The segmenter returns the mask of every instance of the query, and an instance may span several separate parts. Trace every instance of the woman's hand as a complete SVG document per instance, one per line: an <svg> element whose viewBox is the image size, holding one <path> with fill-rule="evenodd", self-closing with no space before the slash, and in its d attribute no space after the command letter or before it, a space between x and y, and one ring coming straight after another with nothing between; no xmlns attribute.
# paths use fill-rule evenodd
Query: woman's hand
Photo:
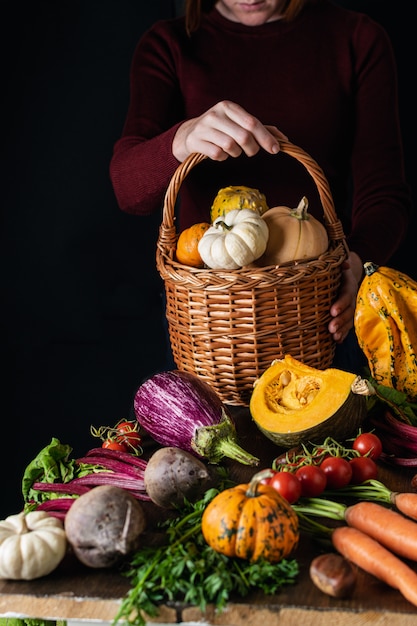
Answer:
<svg viewBox="0 0 417 626"><path fill-rule="evenodd" d="M341 289L338 298L331 308L330 312L333 318L330 322L328 327L329 331L333 336L334 341L339 344L343 342L349 331L353 326L358 286L361 280L363 272L363 265L359 257L356 253L351 252L347 260L343 266Z"/></svg>
<svg viewBox="0 0 417 626"><path fill-rule="evenodd" d="M248 156L254 156L262 147L267 153L276 154L280 149L279 140L288 138L274 126L265 126L256 118L236 103L229 101L221 101L200 116L186 121L177 129L172 146L173 154L181 163L192 153L196 152L204 154L209 158L216 161L225 161L229 156L237 157L243 152Z"/></svg>

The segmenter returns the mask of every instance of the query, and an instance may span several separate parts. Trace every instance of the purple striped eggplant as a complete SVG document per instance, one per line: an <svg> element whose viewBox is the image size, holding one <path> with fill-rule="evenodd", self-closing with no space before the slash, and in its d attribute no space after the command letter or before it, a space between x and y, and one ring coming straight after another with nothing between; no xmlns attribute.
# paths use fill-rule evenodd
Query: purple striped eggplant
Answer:
<svg viewBox="0 0 417 626"><path fill-rule="evenodd" d="M143 382L135 394L134 409L137 420L155 441L165 446L177 447L192 453L212 463L218 463L222 458L227 457L246 465L258 465L259 459L243 449L238 443L236 429L231 416L217 394L208 383L193 374L176 370L157 373Z"/></svg>

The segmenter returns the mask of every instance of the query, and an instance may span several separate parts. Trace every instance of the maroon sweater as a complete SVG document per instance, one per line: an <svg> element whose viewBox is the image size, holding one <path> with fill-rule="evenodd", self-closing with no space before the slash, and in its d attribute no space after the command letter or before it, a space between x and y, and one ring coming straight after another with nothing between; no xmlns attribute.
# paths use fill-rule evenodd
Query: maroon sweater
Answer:
<svg viewBox="0 0 417 626"><path fill-rule="evenodd" d="M165 191L178 164L171 151L173 136L182 121L199 115L220 100L228 99L238 103L266 124L276 126L317 161L326 174L335 203L337 215L342 219L350 248L364 260L386 263L399 245L407 229L411 202L409 189L405 181L397 98L397 78L393 52L386 31L366 15L344 9L325 1L320 5L308 6L294 22L277 21L254 27L231 22L214 10L204 18L200 29L190 38L186 36L183 18L157 22L143 37L136 48L131 69L131 98L122 136L116 144L110 167L110 174L118 204L123 211L145 216L161 209ZM257 188L265 194L269 205L296 206L303 195L308 197L311 212L320 219L323 214L315 182L297 160L282 153L271 156L262 151L253 157L242 156L219 163L207 159L192 169L182 184L178 231L196 222L209 221L209 209L218 190L226 185L245 185Z"/></svg>

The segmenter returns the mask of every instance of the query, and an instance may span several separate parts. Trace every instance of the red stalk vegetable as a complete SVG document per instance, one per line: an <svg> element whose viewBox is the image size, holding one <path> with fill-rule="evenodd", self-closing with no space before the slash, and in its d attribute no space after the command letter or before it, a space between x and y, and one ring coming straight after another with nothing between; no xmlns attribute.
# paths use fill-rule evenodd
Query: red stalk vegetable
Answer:
<svg viewBox="0 0 417 626"><path fill-rule="evenodd" d="M71 447L60 444L58 440L53 439L50 445L43 449L38 456L27 468L23 484L26 510L44 508L62 519L69 507L62 509L64 500L72 501L99 485L115 486L127 490L136 500L149 501L144 482L144 472L148 462L133 454L100 448L94 448L88 451L85 456L75 459L70 459ZM60 494L71 496L63 499Z"/></svg>
<svg viewBox="0 0 417 626"><path fill-rule="evenodd" d="M238 445L236 429L231 417L217 394L205 381L190 373L174 370L155 374L141 385L137 391L134 400L134 410L139 423L159 444L183 449L207 460L211 463L218 463L222 458L227 457L246 465L257 465L260 460Z"/></svg>
<svg viewBox="0 0 417 626"><path fill-rule="evenodd" d="M96 466L100 466L105 469L115 472L119 472L133 477L142 477L144 469L142 470L136 466L127 464L126 462L115 459L109 458L103 458L99 456L88 455L88 456L77 459L77 463L90 464ZM146 468L146 462L145 465Z"/></svg>
<svg viewBox="0 0 417 626"><path fill-rule="evenodd" d="M95 456L101 459L113 459L123 461L129 465L137 467L144 470L146 468L147 462L142 458L130 453L117 450L107 449L99 447L97 448L92 448L86 453L84 457L77 459L78 463L84 462L89 464L89 456Z"/></svg>
<svg viewBox="0 0 417 626"><path fill-rule="evenodd" d="M56 498L52 500L47 500L43 502L37 506L37 510L41 510L46 511L52 516L64 521L67 513L70 508L76 499L72 497L67 498L63 497L61 498Z"/></svg>
<svg viewBox="0 0 417 626"><path fill-rule="evenodd" d="M391 464L402 466L417 467L417 427L401 420L396 417L387 409L382 416L374 417L371 420L383 445L384 452L381 454L380 459Z"/></svg>

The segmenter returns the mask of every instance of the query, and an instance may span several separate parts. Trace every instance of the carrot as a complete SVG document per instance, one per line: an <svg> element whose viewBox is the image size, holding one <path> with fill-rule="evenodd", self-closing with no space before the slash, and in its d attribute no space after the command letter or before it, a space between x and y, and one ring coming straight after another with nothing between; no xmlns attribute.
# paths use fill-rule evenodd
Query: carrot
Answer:
<svg viewBox="0 0 417 626"><path fill-rule="evenodd" d="M370 536L377 541L400 556L417 561L417 523L398 512L376 503L364 501L355 504L346 508L344 515L346 521L348 525L357 529Z"/></svg>
<svg viewBox="0 0 417 626"><path fill-rule="evenodd" d="M395 507L405 515L417 521L417 493L401 492L391 492L390 496L391 500Z"/></svg>
<svg viewBox="0 0 417 626"><path fill-rule="evenodd" d="M355 528L347 526L342 526L334 529L331 535L333 546L340 554L362 569L398 591L413 605L417 606L417 573L391 552L370 536Z"/></svg>
<svg viewBox="0 0 417 626"><path fill-rule="evenodd" d="M417 562L417 522L398 511L379 503L365 500L349 506L336 502L319 498L302 498L293 507L297 514L304 514L334 519L341 521L345 521L348 525L356 528L367 534L400 556Z"/></svg>

